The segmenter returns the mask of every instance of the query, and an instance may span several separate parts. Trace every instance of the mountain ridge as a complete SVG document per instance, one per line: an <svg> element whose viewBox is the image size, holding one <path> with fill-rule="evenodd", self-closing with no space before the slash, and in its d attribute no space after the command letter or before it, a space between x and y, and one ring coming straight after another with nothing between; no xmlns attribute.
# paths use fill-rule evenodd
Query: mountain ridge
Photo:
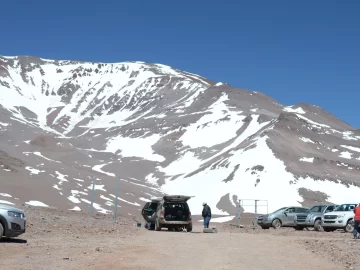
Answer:
<svg viewBox="0 0 360 270"><path fill-rule="evenodd" d="M7 180L0 184L0 192L4 190L22 200L37 200L66 209L73 207L86 211L90 197L89 187L93 176L97 178L96 200L98 211L110 214L115 185L114 177L119 175L124 192L120 201L121 209L132 215L138 214L141 203L151 198L165 193L181 193L195 196L190 203L194 213L200 213L201 202L205 200L213 205L215 214L232 217L237 210L233 200L244 198L269 200L269 209L274 209L286 204L307 204L318 201L315 194L326 194L326 199L338 203L354 196L359 190L358 176L360 171L360 131L316 105L301 103L286 107L269 96L262 93L233 87L225 83L214 82L198 75L178 70L165 65L140 62L124 62L112 64L66 61L43 60L35 57L0 57L0 149L7 155L21 161L24 165L12 165L9 158L0 159L4 166L0 172ZM40 191L30 195L28 182L36 184ZM245 207L244 211L252 211L251 207ZM11 147L10 142L19 146Z"/></svg>

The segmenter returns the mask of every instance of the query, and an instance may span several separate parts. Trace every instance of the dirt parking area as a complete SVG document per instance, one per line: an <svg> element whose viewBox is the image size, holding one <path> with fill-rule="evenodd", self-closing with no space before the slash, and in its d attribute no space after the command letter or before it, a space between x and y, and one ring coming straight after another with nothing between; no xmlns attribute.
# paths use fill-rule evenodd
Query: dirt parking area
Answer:
<svg viewBox="0 0 360 270"><path fill-rule="evenodd" d="M360 240L353 240L351 234L336 232L330 233L310 231L296 231L292 229L266 230L246 228L240 229L231 224L217 224L218 233L210 234L202 233L201 224L195 225L193 233L179 232L171 232L164 230L160 232L150 231L137 227L135 220L128 217L120 217L117 225L113 223L111 216L100 215L90 218L88 214L76 213L47 209L26 208L28 227L26 234L17 239L0 241L0 251L1 269L135 269L155 270L160 269L266 269L305 269L309 270L314 269L360 269L356 263Z"/></svg>
<svg viewBox="0 0 360 270"><path fill-rule="evenodd" d="M136 223L133 219L126 217L119 218L118 224L114 224L112 217L108 215L97 214L92 218L87 214L75 212L42 208L38 209L26 206L25 211L27 218L27 229L26 233L16 238L8 240L4 239L0 242L0 253L1 269L14 269L18 270L27 269L37 270L44 269L78 269L87 268L93 265L98 259L106 254L110 254L120 246L134 238L139 232L141 228L136 228Z"/></svg>

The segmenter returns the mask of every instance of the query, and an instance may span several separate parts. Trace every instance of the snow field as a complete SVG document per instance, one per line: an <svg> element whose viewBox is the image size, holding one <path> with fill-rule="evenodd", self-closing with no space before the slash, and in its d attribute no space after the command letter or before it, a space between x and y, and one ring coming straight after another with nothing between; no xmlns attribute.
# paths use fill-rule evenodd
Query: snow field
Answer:
<svg viewBox="0 0 360 270"><path fill-rule="evenodd" d="M170 194L174 193L188 195L197 195L188 202L194 215L201 214L203 201L207 201L211 207L214 215L233 215L237 213L225 213L219 210L215 207L222 196L226 194L231 190L231 196L236 195L240 199L251 199L268 200L270 212L287 205L300 205L298 202L304 201L298 193L298 188L305 188L310 190L323 192L329 195L329 200L335 203L342 203L349 201L356 200L360 190L360 188L353 186L348 187L329 181L315 181L310 178L299 179L297 182L293 175L285 170L285 166L282 161L277 159L267 145L266 136L257 140L256 147L245 152L241 151L236 152L229 160L230 164L228 168L219 168L216 170L207 169L189 178L180 177L173 181L167 180L163 187L164 191ZM246 169L257 165L264 165L264 171L258 173L260 181L255 188L256 177L249 174ZM236 172L233 181L226 183L222 182L232 171L237 164L240 164L240 168ZM253 212L253 207L244 207L246 212ZM292 185L289 181L293 181Z"/></svg>

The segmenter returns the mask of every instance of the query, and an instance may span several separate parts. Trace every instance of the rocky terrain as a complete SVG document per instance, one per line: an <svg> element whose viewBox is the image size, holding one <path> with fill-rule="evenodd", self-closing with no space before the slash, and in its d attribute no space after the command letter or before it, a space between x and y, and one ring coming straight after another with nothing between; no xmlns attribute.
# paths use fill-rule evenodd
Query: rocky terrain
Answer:
<svg viewBox="0 0 360 270"><path fill-rule="evenodd" d="M171 269L198 269L202 267L211 267L211 269L230 269L242 267L249 269L288 269L290 264L292 269L360 269L357 262L357 250L358 240L352 240L352 235L339 231L331 233L310 231L297 231L293 229L265 230L249 227L238 229L234 223L214 224L219 232L215 234L203 234L201 225L195 225L193 233L175 232L164 230L160 232L148 231L142 227L138 229L135 218L120 215L115 225L111 216L99 213L91 217L83 213L47 208L41 208L29 206L23 206L26 214L28 223L27 232L18 238L10 239L1 239L0 244L0 257L3 269L15 270L46 269L143 269L154 270L166 268Z"/></svg>
<svg viewBox="0 0 360 270"><path fill-rule="evenodd" d="M26 233L17 238L9 239L4 238L0 242L0 257L2 264L2 269L76 269L88 268L96 264L97 260L106 254L111 254L127 241L132 241L138 234L140 229L137 225L133 218L122 216L118 218L117 223L114 223L110 215L97 214L90 218L89 215L54 209L49 209L28 206L24 208L27 218L28 225Z"/></svg>
<svg viewBox="0 0 360 270"><path fill-rule="evenodd" d="M34 57L21 56L17 57L0 57L0 203L22 203L35 206L51 207L88 213L93 180L95 184L95 212L109 213L113 211L116 192L116 180L120 179L119 214L138 216L143 203L153 197L168 193L194 195L189 202L193 215L201 214L201 202L207 201L221 222L231 220L236 213L236 204L239 199L252 199L267 200L269 211L288 205L309 205L320 202L358 202L360 159L360 131L354 128L315 105L301 103L291 106L286 106L259 92L244 90L163 65L138 62L113 63L115 64L49 60ZM254 210L254 206L244 206L243 210L249 212ZM264 206L258 212L267 211Z"/></svg>

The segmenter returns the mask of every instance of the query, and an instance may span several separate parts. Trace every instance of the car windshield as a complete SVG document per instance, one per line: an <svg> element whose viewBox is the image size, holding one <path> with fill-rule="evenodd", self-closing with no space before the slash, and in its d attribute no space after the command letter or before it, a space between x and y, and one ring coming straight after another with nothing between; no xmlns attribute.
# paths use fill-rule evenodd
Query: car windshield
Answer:
<svg viewBox="0 0 360 270"><path fill-rule="evenodd" d="M308 212L323 212L325 210L326 206L314 206L307 211Z"/></svg>
<svg viewBox="0 0 360 270"><path fill-rule="evenodd" d="M343 205L339 205L334 211L351 211L358 205L356 204L341 204Z"/></svg>
<svg viewBox="0 0 360 270"><path fill-rule="evenodd" d="M284 208L281 208L273 212L273 213L277 213L285 210L286 209L288 208L286 207L282 207Z"/></svg>

